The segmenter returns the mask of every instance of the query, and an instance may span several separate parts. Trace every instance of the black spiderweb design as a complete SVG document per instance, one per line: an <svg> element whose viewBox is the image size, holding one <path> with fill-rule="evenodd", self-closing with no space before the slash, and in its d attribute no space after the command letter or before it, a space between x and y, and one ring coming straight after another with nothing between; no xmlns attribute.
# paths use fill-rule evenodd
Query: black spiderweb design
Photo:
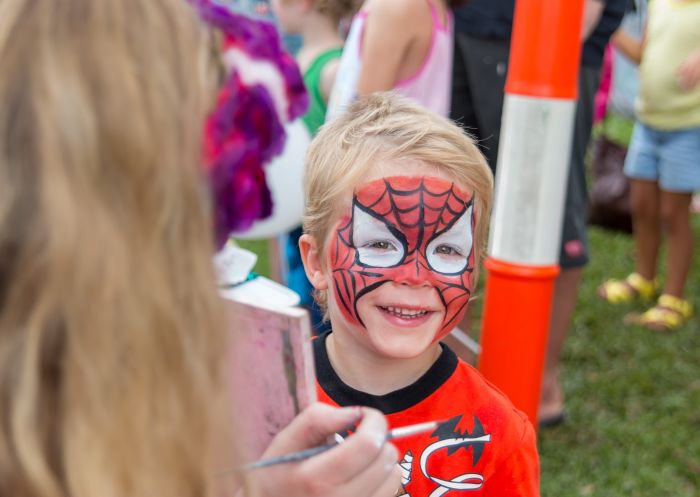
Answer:
<svg viewBox="0 0 700 497"><path fill-rule="evenodd" d="M452 325L467 305L471 292L472 259L473 243L466 255L468 263L465 268L455 273L440 273L428 265L425 250L430 242L453 227L473 204L473 199L464 198L454 185L443 191L433 191L421 180L417 187L410 189L396 188L385 178L383 191L373 199L355 195L353 202L353 215L338 230L333 249L334 286L339 303L347 314L363 324L357 312L357 301L364 295L392 279L392 272L403 266L414 265L417 276L422 271L435 275L433 282L446 312L443 328ZM363 264L353 243L353 226L355 209L359 209L382 223L403 246L403 256L399 262L387 268L374 267ZM474 220L470 219L472 229Z"/></svg>

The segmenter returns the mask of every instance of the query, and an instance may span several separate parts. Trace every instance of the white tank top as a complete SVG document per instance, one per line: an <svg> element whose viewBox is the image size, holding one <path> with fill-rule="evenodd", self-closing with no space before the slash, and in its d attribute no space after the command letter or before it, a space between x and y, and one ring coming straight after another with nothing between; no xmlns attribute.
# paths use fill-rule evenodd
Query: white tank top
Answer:
<svg viewBox="0 0 700 497"><path fill-rule="evenodd" d="M432 26L431 44L427 55L421 66L414 75L407 79L397 82L394 88L397 92L412 99L427 108L445 117L449 115L451 90L453 46L452 31L453 27L452 12L447 10L447 22L444 26L431 0L427 0L431 12ZM330 97L326 116L327 120L337 117L356 97L361 64L361 44L364 27L368 13L361 10L353 19Z"/></svg>

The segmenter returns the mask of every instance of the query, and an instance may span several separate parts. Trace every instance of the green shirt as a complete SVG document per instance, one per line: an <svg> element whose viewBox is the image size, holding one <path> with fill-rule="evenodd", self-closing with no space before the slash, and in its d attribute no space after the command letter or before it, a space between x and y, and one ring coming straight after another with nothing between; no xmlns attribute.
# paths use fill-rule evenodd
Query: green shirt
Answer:
<svg viewBox="0 0 700 497"><path fill-rule="evenodd" d="M303 76L304 82L309 95L309 107L307 112L302 119L312 137L316 132L325 121L327 106L322 97L320 87L321 74L327 63L340 57L342 53L342 48L335 48L322 53L314 60Z"/></svg>

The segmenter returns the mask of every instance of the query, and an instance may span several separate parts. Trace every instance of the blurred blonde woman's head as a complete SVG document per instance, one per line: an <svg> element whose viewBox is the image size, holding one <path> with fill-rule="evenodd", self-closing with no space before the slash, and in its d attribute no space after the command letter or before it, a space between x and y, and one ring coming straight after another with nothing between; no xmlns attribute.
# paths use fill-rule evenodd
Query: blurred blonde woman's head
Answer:
<svg viewBox="0 0 700 497"><path fill-rule="evenodd" d="M369 175L379 162L409 160L426 164L426 176L433 169L443 172L462 188L475 193L476 224L474 242L480 254L485 244L492 198L493 178L484 158L472 139L453 123L394 93L388 92L375 94L353 103L342 116L323 126L312 142L307 153L305 182L306 204L304 223L305 232L313 236L322 252L331 229L346 206L343 201Z"/></svg>
<svg viewBox="0 0 700 497"><path fill-rule="evenodd" d="M358 10L362 3L360 0L314 0L314 8L321 13L333 19L336 23L341 21L343 19L353 15Z"/></svg>
<svg viewBox="0 0 700 497"><path fill-rule="evenodd" d="M201 123L213 89L208 86L212 50L208 35L185 0L1 0L0 5L0 383L0 495L53 497L200 496L208 494L211 461L209 405L216 396L220 344L219 312L211 265L212 237L206 192L199 170Z"/></svg>
<svg viewBox="0 0 700 497"><path fill-rule="evenodd" d="M338 25L341 20L350 18L359 8L362 4L362 0L272 0L271 3L272 8L282 29L286 32L291 33L301 33L307 21L308 15L315 13L320 14L330 20L333 24Z"/></svg>

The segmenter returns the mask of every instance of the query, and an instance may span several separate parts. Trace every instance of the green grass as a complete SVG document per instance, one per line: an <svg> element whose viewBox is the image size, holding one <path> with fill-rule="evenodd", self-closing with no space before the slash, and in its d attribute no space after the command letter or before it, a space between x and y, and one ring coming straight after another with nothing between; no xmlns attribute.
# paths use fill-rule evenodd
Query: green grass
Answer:
<svg viewBox="0 0 700 497"><path fill-rule="evenodd" d="M584 274L577 309L565 348L563 360L563 381L569 417L566 424L554 429L541 431L539 437L542 471L542 493L543 497L584 496L700 496L700 326L697 316L682 329L669 334L662 334L623 324L624 314L644 308L638 305L610 306L595 296L596 287L607 277L623 277L633 270L633 246L631 238L592 228L589 232L591 247L591 262ZM696 308L700 305L700 258L696 257L688 282L687 294ZM700 216L694 216L695 246L700 246Z"/></svg>
<svg viewBox="0 0 700 497"><path fill-rule="evenodd" d="M254 268L253 271L264 276L270 277L272 271L270 263L270 259L268 253L269 248L267 240L237 240L236 243L242 248L252 251L258 255L258 259Z"/></svg>
<svg viewBox="0 0 700 497"><path fill-rule="evenodd" d="M577 309L564 351L562 377L568 416L566 424L538 433L541 461L541 488L543 497L599 497L622 496L647 497L700 497L700 318L696 317L682 329L669 334L661 334L622 324L624 315L633 310L642 310L641 306L609 306L595 296L596 287L607 277L625 277L633 268L633 244L630 237L590 228L591 262L584 273ZM700 256L696 256L686 291L696 309L700 308ZM262 253L259 270L264 273L268 267L265 246L259 243L247 246ZM694 216L695 247L700 247L700 216ZM482 301L478 298L473 309L474 324L478 327Z"/></svg>

